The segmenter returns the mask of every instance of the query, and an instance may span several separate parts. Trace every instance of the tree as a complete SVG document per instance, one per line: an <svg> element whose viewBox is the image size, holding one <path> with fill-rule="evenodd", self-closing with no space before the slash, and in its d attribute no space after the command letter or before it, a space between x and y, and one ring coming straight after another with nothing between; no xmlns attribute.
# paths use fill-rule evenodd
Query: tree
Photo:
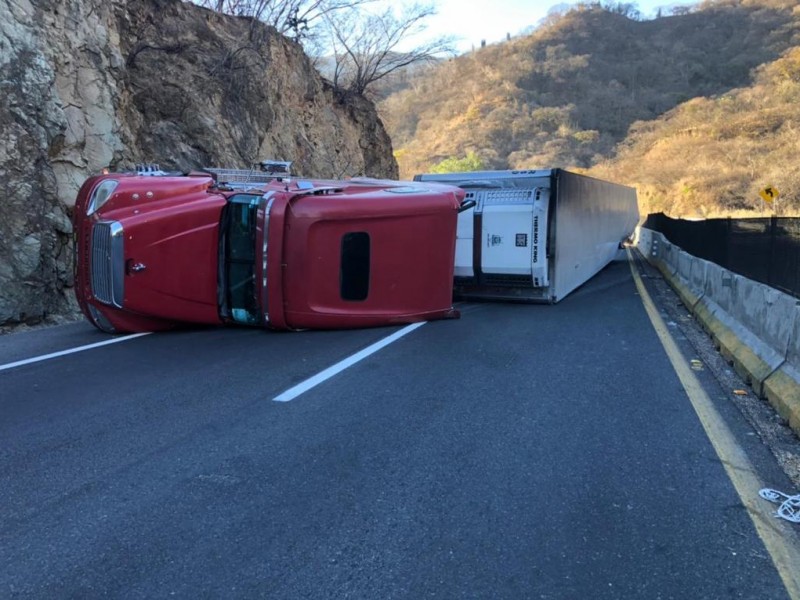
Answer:
<svg viewBox="0 0 800 600"><path fill-rule="evenodd" d="M365 13L354 8L327 13L324 18L328 26L328 44L333 53L334 61L332 81L336 90L344 95L348 93L363 94L376 82L399 70L415 64L432 61L444 55L453 53L452 37L440 37L423 41L409 50L400 50L404 42L421 34L425 28L423 21L436 13L431 5L415 4L405 7L398 13L390 7L378 13Z"/></svg>
<svg viewBox="0 0 800 600"><path fill-rule="evenodd" d="M622 2L606 1L600 3L603 10L624 16L627 18L635 20L641 20L641 14L636 3L628 2Z"/></svg>
<svg viewBox="0 0 800 600"><path fill-rule="evenodd" d="M449 173L462 172L479 171L486 168L484 161L474 152L470 151L461 159L453 157L446 158L430 168L430 173Z"/></svg>
<svg viewBox="0 0 800 600"><path fill-rule="evenodd" d="M390 7L378 13L370 13L365 8L377 0L193 0L195 4L226 14L250 17L271 25L280 32L303 44L307 54L313 56L318 68L326 63L325 54L333 54L332 81L336 90L344 97L349 93L363 94L376 82L408 66L434 60L440 56L453 54L453 37L442 37L422 42L411 50L399 50L402 45L425 30L424 20L436 13L432 5L416 3L402 8L398 14Z"/></svg>
<svg viewBox="0 0 800 600"><path fill-rule="evenodd" d="M372 3L376 0L194 0L195 4L229 15L251 17L273 26L281 33L300 41L316 37L319 33L318 29L327 15L343 10L351 10Z"/></svg>

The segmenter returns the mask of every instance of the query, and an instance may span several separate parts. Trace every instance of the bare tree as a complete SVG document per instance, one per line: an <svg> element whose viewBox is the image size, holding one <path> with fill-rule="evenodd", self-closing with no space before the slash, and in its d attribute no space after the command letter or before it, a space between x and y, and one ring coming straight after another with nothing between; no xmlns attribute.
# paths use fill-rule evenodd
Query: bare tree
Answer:
<svg viewBox="0 0 800 600"><path fill-rule="evenodd" d="M449 37L439 37L420 42L409 50L400 50L403 43L421 34L425 30L424 20L436 13L432 5L417 3L403 7L398 14L392 7L377 13L368 13L353 9L330 12L323 17L328 25L329 47L333 54L334 62L332 81L336 90L340 93L364 94L375 83L401 69L423 62L429 62L453 52L453 39Z"/></svg>
<svg viewBox="0 0 800 600"><path fill-rule="evenodd" d="M641 14L636 3L634 2L629 2L609 1L607 0L600 3L601 8L604 10L621 15L633 20L641 20Z"/></svg>
<svg viewBox="0 0 800 600"><path fill-rule="evenodd" d="M377 0L192 0L197 4L221 13L239 16L251 17L269 24L285 35L291 36L300 41L316 35L316 27L321 24L327 15L344 10L351 10L374 2Z"/></svg>
<svg viewBox="0 0 800 600"><path fill-rule="evenodd" d="M369 12L366 8L378 0L191 0L196 4L222 13L253 18L273 26L281 33L300 41L319 69L332 79L335 89L342 95L349 93L363 94L376 82L406 67L453 54L453 37L441 37L422 42L410 50L399 50L402 44L425 30L424 20L436 13L433 5L416 3L404 7L397 13L390 7L378 12ZM333 66L325 69L325 57L331 55Z"/></svg>

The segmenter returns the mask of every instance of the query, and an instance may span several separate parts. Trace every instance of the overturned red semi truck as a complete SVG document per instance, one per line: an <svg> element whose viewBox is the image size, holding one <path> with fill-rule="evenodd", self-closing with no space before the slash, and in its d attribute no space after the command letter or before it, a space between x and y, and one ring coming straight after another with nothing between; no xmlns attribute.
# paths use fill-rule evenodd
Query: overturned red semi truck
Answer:
<svg viewBox="0 0 800 600"><path fill-rule="evenodd" d="M106 333L165 330L183 323L252 325L281 329L325 329L367 327L453 317L452 292L457 215L464 208L464 191L451 185L360 179L336 181L294 178L289 175L289 163L265 162L262 170L209 169L184 175L163 173L155 167L140 168L133 174L105 174L87 179L78 195L74 211L76 296L86 318Z"/></svg>

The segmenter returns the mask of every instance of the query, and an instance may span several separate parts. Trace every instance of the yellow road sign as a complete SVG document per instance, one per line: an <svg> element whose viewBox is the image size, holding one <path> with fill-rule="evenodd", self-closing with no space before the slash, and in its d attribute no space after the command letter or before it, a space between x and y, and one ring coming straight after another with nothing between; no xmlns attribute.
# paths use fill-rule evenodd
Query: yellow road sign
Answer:
<svg viewBox="0 0 800 600"><path fill-rule="evenodd" d="M770 204L779 197L780 193L774 186L767 186L758 193L764 201Z"/></svg>

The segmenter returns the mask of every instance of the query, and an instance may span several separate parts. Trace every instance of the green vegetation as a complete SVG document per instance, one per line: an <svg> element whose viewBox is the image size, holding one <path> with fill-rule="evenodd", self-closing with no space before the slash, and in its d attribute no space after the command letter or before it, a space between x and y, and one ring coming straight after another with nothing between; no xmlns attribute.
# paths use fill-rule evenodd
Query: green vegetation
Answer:
<svg viewBox="0 0 800 600"><path fill-rule="evenodd" d="M796 131L800 125L800 10L792 0L718 0L697 5L696 9L647 21L639 20L637 10L622 11L597 4L585 5L550 18L530 35L487 47L416 72L378 106L392 138L403 178L434 169L453 157L477 157L487 169L567 167L637 186L644 211L664 210L677 215L714 215L763 209L757 190L772 184L780 191L779 213L800 213L800 164Z"/></svg>
<svg viewBox="0 0 800 600"><path fill-rule="evenodd" d="M484 170L486 166L479 156L474 152L470 151L462 158L451 157L444 160L433 166L430 170L431 173L441 173L464 172Z"/></svg>

